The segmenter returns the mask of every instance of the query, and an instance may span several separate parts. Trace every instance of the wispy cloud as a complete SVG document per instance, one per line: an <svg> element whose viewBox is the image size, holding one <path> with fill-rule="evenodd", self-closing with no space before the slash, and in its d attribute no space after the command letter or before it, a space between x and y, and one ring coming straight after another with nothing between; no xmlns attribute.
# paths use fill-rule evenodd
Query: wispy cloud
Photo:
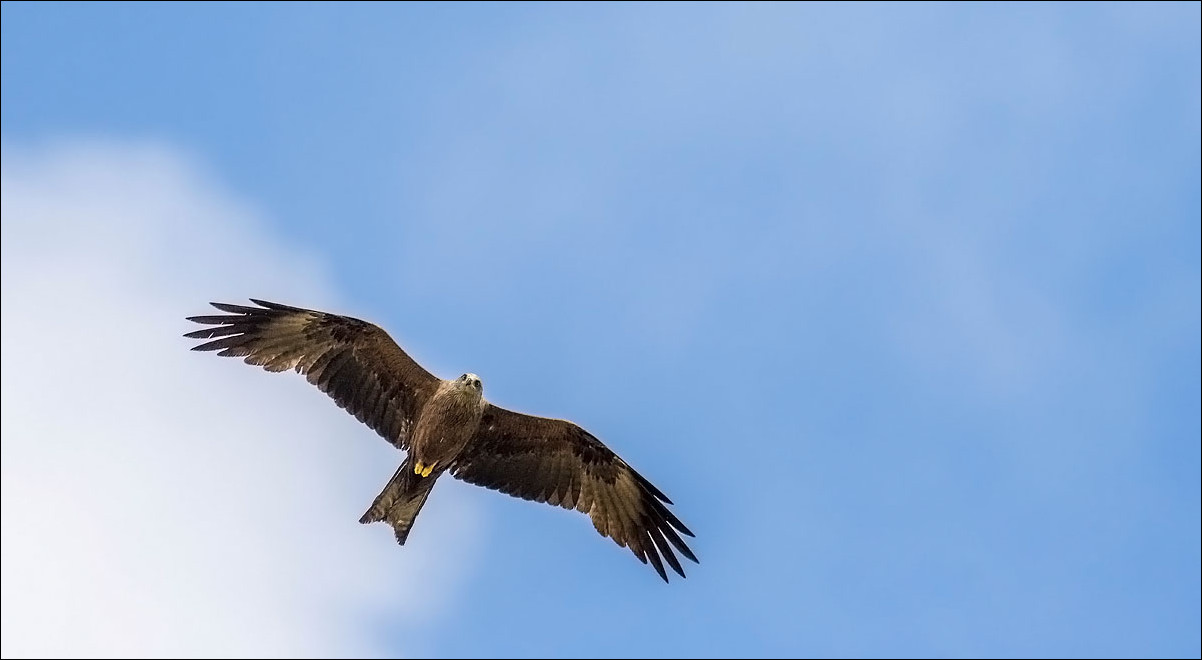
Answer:
<svg viewBox="0 0 1202 660"><path fill-rule="evenodd" d="M207 299L275 298L298 304L341 309L318 260L274 240L259 213L215 184L186 159L163 145L76 142L44 148L3 148L2 292L3 650L4 656L350 656L395 654L382 647L399 623L427 623L444 610L473 545L473 511L453 488L434 496L409 545L398 549L386 527L359 527L357 519L400 459L396 452L297 376L270 374L189 351L184 316L203 312Z"/></svg>

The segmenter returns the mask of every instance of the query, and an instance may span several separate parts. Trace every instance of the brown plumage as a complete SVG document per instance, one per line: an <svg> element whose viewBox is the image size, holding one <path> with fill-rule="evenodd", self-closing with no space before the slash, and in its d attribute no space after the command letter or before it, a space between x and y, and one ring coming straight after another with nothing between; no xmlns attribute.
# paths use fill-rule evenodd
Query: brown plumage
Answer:
<svg viewBox="0 0 1202 660"><path fill-rule="evenodd" d="M694 536L667 507L672 501L595 437L571 422L516 413L493 405L483 399L481 379L470 373L453 380L440 380L418 365L381 328L358 319L251 299L258 307L210 303L227 314L190 317L191 321L214 326L185 334L192 339L210 339L192 350L214 351L272 371L296 369L343 408L409 455L359 522L387 521L403 545L437 478L446 472L464 481L525 499L556 505L588 514L598 532L630 550L667 581L664 562L683 577L684 571L674 551L697 563L681 535Z"/></svg>

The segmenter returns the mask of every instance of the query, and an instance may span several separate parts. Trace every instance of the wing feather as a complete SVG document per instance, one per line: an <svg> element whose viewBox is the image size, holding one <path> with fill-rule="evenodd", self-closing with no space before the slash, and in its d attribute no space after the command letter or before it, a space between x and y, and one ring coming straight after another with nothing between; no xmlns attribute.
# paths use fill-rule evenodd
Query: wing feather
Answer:
<svg viewBox="0 0 1202 660"><path fill-rule="evenodd" d="M694 562L698 561L679 534L694 536L666 507L672 501L596 438L580 427L567 421L520 414L491 405L486 408L477 432L451 469L451 473L461 480L521 498L578 510L589 515L598 532L630 550L642 563L649 563L664 580L668 580L664 562L682 577L686 574L673 549Z"/></svg>
<svg viewBox="0 0 1202 660"><path fill-rule="evenodd" d="M293 369L306 376L308 381L329 395L336 403L398 448L409 449L408 433L425 402L438 386L438 380L413 360L379 326L354 318L252 299L256 307L213 302L212 306L228 314L195 316L188 319L197 323L213 326L184 334L187 338L209 340L192 348L199 351L218 351L219 356L244 358L244 362L275 372Z"/></svg>

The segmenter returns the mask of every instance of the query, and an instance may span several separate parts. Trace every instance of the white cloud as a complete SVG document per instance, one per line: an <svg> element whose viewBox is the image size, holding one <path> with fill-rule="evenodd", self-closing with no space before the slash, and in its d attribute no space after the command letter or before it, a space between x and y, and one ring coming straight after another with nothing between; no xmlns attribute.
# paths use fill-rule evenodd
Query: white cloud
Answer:
<svg viewBox="0 0 1202 660"><path fill-rule="evenodd" d="M397 625L423 623L444 610L472 546L473 514L461 494L443 487L431 500L406 548L397 548L386 525L360 526L357 520L402 456L294 374L269 374L234 361L188 351L186 315L205 313L207 300L242 300L250 296L342 310L317 261L267 235L256 212L215 185L171 149L156 145L77 143L35 149L4 147L2 181L2 575L3 656L350 656L395 654L379 645Z"/></svg>

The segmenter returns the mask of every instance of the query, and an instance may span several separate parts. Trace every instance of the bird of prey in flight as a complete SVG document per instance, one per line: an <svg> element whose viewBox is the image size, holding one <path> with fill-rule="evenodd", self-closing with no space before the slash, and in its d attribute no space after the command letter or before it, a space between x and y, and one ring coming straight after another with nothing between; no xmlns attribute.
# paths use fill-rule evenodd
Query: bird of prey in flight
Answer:
<svg viewBox="0 0 1202 660"><path fill-rule="evenodd" d="M359 522L385 521L392 526L398 543L404 544L418 514L439 477L448 472L455 478L517 497L587 513L599 533L630 549L641 562L651 564L666 583L665 562L683 578L684 572L675 552L698 562L680 535L694 535L667 507L671 500L589 432L571 422L522 414L493 405L483 398L481 378L469 372L453 380L440 380L420 366L378 326L355 318L252 299L256 306L210 303L225 314L189 317L190 321L211 326L184 335L189 338L211 340L193 347L197 351L219 351L218 356L237 357L272 372L294 369L332 398L341 407L408 455Z"/></svg>

